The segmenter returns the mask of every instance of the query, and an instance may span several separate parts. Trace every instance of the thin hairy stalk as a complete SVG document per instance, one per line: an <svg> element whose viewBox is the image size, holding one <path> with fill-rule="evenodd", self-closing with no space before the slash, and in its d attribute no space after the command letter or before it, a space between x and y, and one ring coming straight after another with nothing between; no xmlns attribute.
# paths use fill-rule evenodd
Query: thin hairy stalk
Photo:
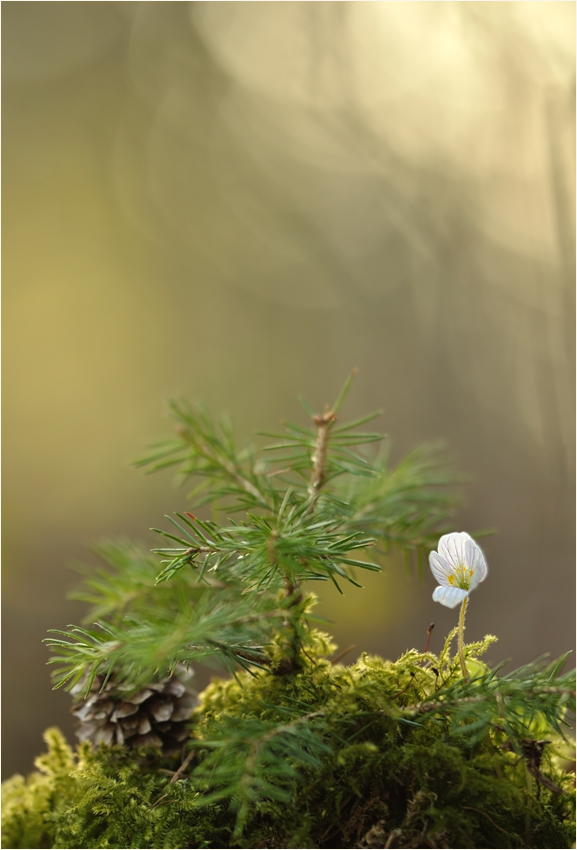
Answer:
<svg viewBox="0 0 577 850"><path fill-rule="evenodd" d="M460 612L458 630L458 653L462 672L464 679L468 678L468 673L465 661L463 646L463 639L466 608L468 603L468 597L465 597L462 603Z"/></svg>

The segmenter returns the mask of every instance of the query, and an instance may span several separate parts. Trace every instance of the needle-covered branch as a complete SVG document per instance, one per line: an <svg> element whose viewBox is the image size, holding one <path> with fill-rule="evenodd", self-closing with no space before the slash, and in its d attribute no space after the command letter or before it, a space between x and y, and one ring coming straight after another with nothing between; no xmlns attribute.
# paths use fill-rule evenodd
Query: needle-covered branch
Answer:
<svg viewBox="0 0 577 850"><path fill-rule="evenodd" d="M288 803L296 791L302 771L320 771L323 766L323 758L332 755L332 748L324 741L322 720L325 712L318 711L281 724L267 719L230 717L221 725L211 729L213 736L192 741L192 747L200 750L203 757L193 774L195 784L207 791L197 799L198 808L202 808L224 799L230 799L236 812L235 838L240 837L249 815L250 808L262 798Z"/></svg>
<svg viewBox="0 0 577 850"><path fill-rule="evenodd" d="M178 424L176 436L160 444L138 463L151 471L177 466L181 480L197 479L196 504L218 503L220 513L229 509L229 519L219 523L184 510L168 518L173 528L153 529L169 544L153 550L162 560L155 570L152 557L130 544L104 544L99 550L108 567L89 576L75 597L92 605L85 623L101 623L95 632L70 631L63 642L50 644L59 651L55 658L57 684L70 683L111 670L114 664L128 679L163 674L173 664L215 657L240 664L267 663L262 649L275 631L286 636L286 673L295 672L307 628L303 615L306 605L301 586L308 581L331 581L341 593L343 582L359 586L352 569L378 570L379 544L394 544L407 552L435 545L430 535L437 524L447 519L456 500L449 489L455 478L429 451L416 452L390 470L385 451L374 455L371 444L382 440L381 434L359 431L375 414L346 423L336 419L350 383L350 378L335 403L311 418L310 426L287 424L279 442L258 452L250 447L238 450L229 421L213 422L204 408L177 401L170 409ZM279 598L284 598L282 618L272 616ZM250 595L250 618L240 616Z"/></svg>
<svg viewBox="0 0 577 850"><path fill-rule="evenodd" d="M237 450L230 422L224 417L216 424L201 405L192 405L184 399L170 403L171 414L178 424L175 436L161 441L152 446L150 451L136 462L136 467L148 467L148 472L154 472L165 468L177 466L181 481L196 477L202 480L193 493L197 505L213 502L218 499L231 498L234 504L230 509L239 510L250 508L271 509L272 488L266 476L258 472L251 448Z"/></svg>
<svg viewBox="0 0 577 850"><path fill-rule="evenodd" d="M211 573L243 584L249 589L278 589L287 579L293 584L308 580L331 580L338 586L337 577L356 584L355 580L347 573L346 567L351 566L372 570L379 570L372 562L351 557L349 552L370 547L374 541L360 532L343 534L333 514L327 511L311 516L306 501L294 504L287 498L275 519L248 514L246 522L223 527L201 521L189 514L177 514L180 523L167 516L180 534L175 534L157 529L153 529L181 546L153 550L166 558L163 569L157 579L158 583L165 581L190 564L198 568L199 580Z"/></svg>
<svg viewBox="0 0 577 850"><path fill-rule="evenodd" d="M520 668L506 675L499 675L499 669L483 669L475 676L468 679L460 678L439 689L434 698L415 704L405 706L403 710L410 715L448 721L451 730L456 734L466 735L472 745L490 731L504 731L512 742L518 742L535 732L535 723L552 729L560 735L564 735L562 727L570 728L565 718L575 712L575 670L561 675L559 671L567 659L567 655L548 665L537 662ZM470 646L467 655L471 656Z"/></svg>
<svg viewBox="0 0 577 850"><path fill-rule="evenodd" d="M193 606L187 596L174 596L173 609L167 612L152 608L140 612L140 616L126 616L113 623L97 623L92 629L72 627L65 631L53 630L54 637L45 640L54 653L50 662L58 667L54 677L56 687L66 686L68 690L81 681L85 682L85 693L89 691L96 675L113 675L135 691L145 684L171 674L178 664L217 661L230 670L235 664L245 668L271 664L264 645L270 644L275 634L287 629L287 621L301 620L311 600L305 600L300 607L290 607L285 599L268 596L255 604L254 594L239 595L230 591L216 591L209 587Z"/></svg>

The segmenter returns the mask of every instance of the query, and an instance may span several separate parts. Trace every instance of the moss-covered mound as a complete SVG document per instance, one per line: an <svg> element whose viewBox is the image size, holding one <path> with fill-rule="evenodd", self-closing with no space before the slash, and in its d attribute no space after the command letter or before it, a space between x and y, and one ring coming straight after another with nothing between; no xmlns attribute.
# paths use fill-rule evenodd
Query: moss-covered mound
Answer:
<svg viewBox="0 0 577 850"><path fill-rule="evenodd" d="M350 668L316 659L294 676L280 676L267 671L210 684L193 719L190 758L163 759L153 752L81 745L75 756L56 729L45 733L49 752L36 760L37 771L26 780L18 776L4 783L3 828L4 848L309 848L398 847L491 848L566 848L574 841L574 777L561 769L566 743L544 718L564 700L562 683L551 687L551 670L536 667L500 678L474 658L487 644L467 647L470 680L461 679L457 660L410 651L395 664L365 655ZM527 676L534 677L528 692Z"/></svg>

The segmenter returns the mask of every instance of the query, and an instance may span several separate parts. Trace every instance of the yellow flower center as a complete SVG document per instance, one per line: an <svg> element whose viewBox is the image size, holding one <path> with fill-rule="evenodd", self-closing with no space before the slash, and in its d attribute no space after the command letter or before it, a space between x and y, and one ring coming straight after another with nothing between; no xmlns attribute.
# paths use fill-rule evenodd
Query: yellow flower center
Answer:
<svg viewBox="0 0 577 850"><path fill-rule="evenodd" d="M448 580L451 585L464 590L469 590L470 581L474 571L460 565L455 568L452 575L448 576Z"/></svg>

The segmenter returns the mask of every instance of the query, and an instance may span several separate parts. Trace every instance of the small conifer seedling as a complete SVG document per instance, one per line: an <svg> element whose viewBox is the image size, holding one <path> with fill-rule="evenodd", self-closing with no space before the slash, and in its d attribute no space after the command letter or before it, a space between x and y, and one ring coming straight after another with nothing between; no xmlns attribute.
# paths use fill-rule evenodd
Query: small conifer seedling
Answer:
<svg viewBox="0 0 577 850"><path fill-rule="evenodd" d="M342 424L339 413L351 379L334 404L319 415L309 411L311 425L289 424L260 450L237 447L229 421L214 422L203 408L178 401L171 406L177 433L156 446L137 464L151 471L175 466L179 479L192 485L185 507L156 530L160 544L152 553L132 543L105 543L97 549L104 566L86 575L82 590L74 595L91 606L84 625L54 632L49 639L55 686L70 689L80 742L75 754L55 728L45 733L49 752L36 760L37 772L12 778L3 785L3 847L8 848L559 848L572 846L575 825L574 776L569 772L571 746L565 732L575 708L575 674L563 672L566 656L552 663L541 660L508 673L478 660L495 638L464 644L464 616L469 594L488 575L484 553L468 534L451 532L457 478L436 447L422 446L392 466L386 438L361 429L373 416ZM427 555L438 584L432 598L451 608L461 603L460 623L448 636L439 655L411 650L394 662L365 654L345 667L329 636L315 627L313 582L331 582L341 594L348 584L358 594L363 570L378 571L392 547L422 570ZM195 664L219 665L225 672L198 695L190 686ZM457 655L450 649L458 634Z"/></svg>

